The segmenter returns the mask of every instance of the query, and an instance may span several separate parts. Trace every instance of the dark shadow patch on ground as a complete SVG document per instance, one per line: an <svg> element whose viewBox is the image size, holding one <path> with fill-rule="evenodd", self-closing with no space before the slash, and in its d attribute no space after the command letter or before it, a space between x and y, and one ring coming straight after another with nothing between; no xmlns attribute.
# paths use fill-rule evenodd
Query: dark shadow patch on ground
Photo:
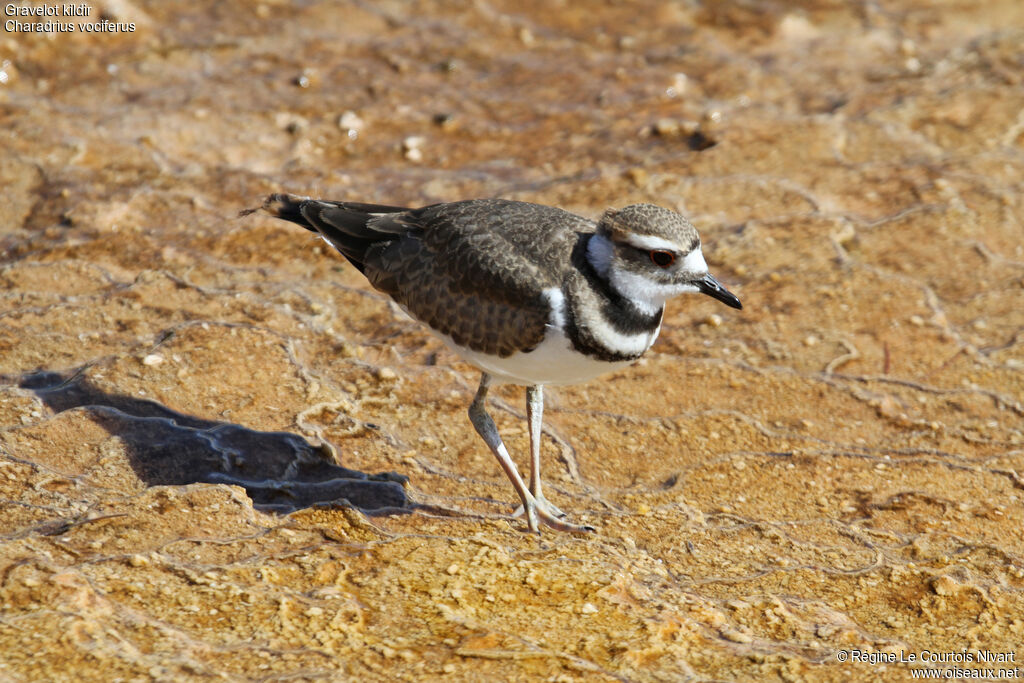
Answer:
<svg viewBox="0 0 1024 683"><path fill-rule="evenodd" d="M258 508L285 513L319 504L346 502L367 512L389 512L411 507L403 486L408 477L392 472L369 474L334 464L331 449L287 432L261 432L231 423L210 421L174 411L155 401L108 393L92 385L82 372L66 375L42 370L22 377L19 386L35 393L55 414L74 408L88 409L96 423L126 444L131 466L139 478L149 486L215 483L241 485Z"/></svg>

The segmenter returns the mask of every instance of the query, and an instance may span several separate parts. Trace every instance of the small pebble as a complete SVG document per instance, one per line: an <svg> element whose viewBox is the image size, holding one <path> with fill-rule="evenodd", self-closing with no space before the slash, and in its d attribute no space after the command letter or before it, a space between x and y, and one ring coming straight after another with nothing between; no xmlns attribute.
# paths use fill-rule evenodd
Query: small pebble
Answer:
<svg viewBox="0 0 1024 683"><path fill-rule="evenodd" d="M365 127L365 123L362 118L352 111L347 111L338 118L338 127L346 131L349 138L353 140L357 138L360 132Z"/></svg>
<svg viewBox="0 0 1024 683"><path fill-rule="evenodd" d="M686 91L688 83L688 76L684 73L674 73L672 84L665 91L666 96L672 98L683 95Z"/></svg>
<svg viewBox="0 0 1024 683"><path fill-rule="evenodd" d="M672 137L680 134L680 126L677 120L666 118L658 120L654 125L653 130L658 136L667 137Z"/></svg>
<svg viewBox="0 0 1024 683"><path fill-rule="evenodd" d="M402 147L405 158L411 161L416 162L422 161L423 157L422 147L426 141L423 136L407 136L402 143Z"/></svg>
<svg viewBox="0 0 1024 683"><path fill-rule="evenodd" d="M726 639L733 642L745 644L753 642L753 637L749 634L737 630L725 628L727 629L721 629L720 634Z"/></svg>

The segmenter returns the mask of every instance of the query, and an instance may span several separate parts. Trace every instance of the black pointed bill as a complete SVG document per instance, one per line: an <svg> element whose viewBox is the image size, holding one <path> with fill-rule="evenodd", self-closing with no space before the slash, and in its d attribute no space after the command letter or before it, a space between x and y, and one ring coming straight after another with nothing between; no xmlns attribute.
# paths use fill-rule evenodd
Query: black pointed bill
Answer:
<svg viewBox="0 0 1024 683"><path fill-rule="evenodd" d="M694 283L701 292L718 300L726 305L736 309L742 309L742 305L739 299L720 284L711 274L707 274L700 280L698 280Z"/></svg>

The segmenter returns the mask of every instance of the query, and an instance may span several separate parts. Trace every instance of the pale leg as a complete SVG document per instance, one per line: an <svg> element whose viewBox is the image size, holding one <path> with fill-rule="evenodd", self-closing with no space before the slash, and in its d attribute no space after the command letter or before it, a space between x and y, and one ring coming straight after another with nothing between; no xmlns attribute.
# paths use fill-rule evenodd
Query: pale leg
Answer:
<svg viewBox="0 0 1024 683"><path fill-rule="evenodd" d="M469 408L469 417L476 430L495 456L521 498L529 529L538 532L538 520L557 530L573 532L593 531L593 527L569 524L560 520L552 514L547 505L538 505L538 501L526 486L508 452L492 419L486 411L485 406L486 397L491 380L490 376L484 372L477 392ZM539 472L536 473L539 481Z"/></svg>
<svg viewBox="0 0 1024 683"><path fill-rule="evenodd" d="M543 385L535 385L526 387L527 413L530 435L531 461L531 472L529 489L537 502L538 506L546 507L549 512L557 517L564 517L565 513L548 501L542 493L541 466L540 460L541 442L543 419Z"/></svg>

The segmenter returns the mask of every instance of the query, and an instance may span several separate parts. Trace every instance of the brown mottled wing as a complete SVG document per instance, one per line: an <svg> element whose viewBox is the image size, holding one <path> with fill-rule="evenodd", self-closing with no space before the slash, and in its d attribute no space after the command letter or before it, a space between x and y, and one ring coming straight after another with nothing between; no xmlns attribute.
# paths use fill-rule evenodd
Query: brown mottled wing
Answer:
<svg viewBox="0 0 1024 683"><path fill-rule="evenodd" d="M389 294L411 314L461 345L476 351L503 356L532 349L542 341L551 310L542 290L561 286L571 265L571 254L581 233L593 232L594 223L559 209L505 200L472 200L428 207L419 210L375 217L367 224L373 230L398 236L391 240L378 242L366 249L361 260L364 273L375 287Z"/></svg>

